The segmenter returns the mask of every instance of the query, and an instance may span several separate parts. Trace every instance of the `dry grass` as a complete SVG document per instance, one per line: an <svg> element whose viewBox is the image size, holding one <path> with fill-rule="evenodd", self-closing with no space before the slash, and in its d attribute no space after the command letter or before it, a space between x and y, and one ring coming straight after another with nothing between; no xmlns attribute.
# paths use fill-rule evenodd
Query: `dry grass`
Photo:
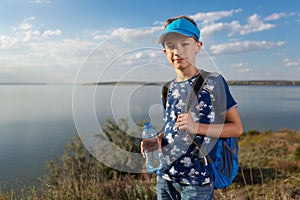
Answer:
<svg viewBox="0 0 300 200"><path fill-rule="evenodd" d="M220 189L215 191L215 199L220 200L236 199L241 200L255 200L300 199L300 166L296 156L300 146L300 131L285 130L281 130L276 133L268 132L258 134L254 132L242 135L240 142L240 151L239 155L240 163L240 168L239 173L234 182L228 189ZM79 199L128 200L144 199L149 200L156 199L155 188L156 180L154 175L140 174L126 174L112 175L107 179L103 179L103 172L104 168L99 168L91 170L91 168L86 168L87 173L69 173L70 170L61 171L60 165L51 165L52 169L51 181L43 180L39 186L35 187L22 186L20 191L2 191L0 194L0 200L23 199L37 200L44 199ZM84 159L84 153L80 151L83 157ZM68 156L68 160L72 159Z"/></svg>
<svg viewBox="0 0 300 200"><path fill-rule="evenodd" d="M225 190L216 190L216 199L239 199L243 200L254 199L261 199L265 200L274 199L300 199L300 164L295 155L300 144L300 131L294 131L286 129L273 133L269 131L263 133L257 134L253 131L245 134L241 137L239 158L240 164L240 171L232 186Z"/></svg>

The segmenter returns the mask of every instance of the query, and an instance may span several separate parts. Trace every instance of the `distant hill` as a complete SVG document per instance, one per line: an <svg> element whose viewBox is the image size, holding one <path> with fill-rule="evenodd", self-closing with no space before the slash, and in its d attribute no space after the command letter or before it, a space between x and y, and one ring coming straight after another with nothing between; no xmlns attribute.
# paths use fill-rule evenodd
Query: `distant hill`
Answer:
<svg viewBox="0 0 300 200"><path fill-rule="evenodd" d="M248 85L271 85L280 86L295 85L300 85L300 81L284 80L229 80L226 82L230 85L243 85L247 86ZM150 82L132 81L107 81L109 82L105 82L87 83L83 85L162 85L166 83L164 82Z"/></svg>
<svg viewBox="0 0 300 200"><path fill-rule="evenodd" d="M23 82L25 83L19 82L3 82L1 83L0 84L1 85L48 85L45 83L37 83Z"/></svg>
<svg viewBox="0 0 300 200"><path fill-rule="evenodd" d="M261 86L266 85L282 86L286 86L290 85L293 86L298 86L300 85L300 81L292 80L229 80L226 82L230 85L240 85L244 86L251 85L257 85ZM165 83L166 82L161 82L131 81L106 81L104 82L96 82L84 83L81 85L164 85ZM0 82L0 85L50 85L47 83L35 83L9 82ZM58 83L58 85L68 85L70 84L66 84ZM52 85L54 84L49 84Z"/></svg>
<svg viewBox="0 0 300 200"><path fill-rule="evenodd" d="M300 81L284 80L230 80L226 82L230 85L275 85L279 86L290 85L300 85Z"/></svg>

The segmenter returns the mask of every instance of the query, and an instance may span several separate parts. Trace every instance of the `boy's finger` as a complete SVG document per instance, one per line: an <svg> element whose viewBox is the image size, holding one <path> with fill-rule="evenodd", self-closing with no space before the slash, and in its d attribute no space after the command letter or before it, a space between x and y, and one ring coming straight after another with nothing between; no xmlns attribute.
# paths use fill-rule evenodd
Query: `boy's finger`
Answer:
<svg viewBox="0 0 300 200"><path fill-rule="evenodd" d="M140 144L141 152L142 155L145 159L144 147L143 142L142 140Z"/></svg>

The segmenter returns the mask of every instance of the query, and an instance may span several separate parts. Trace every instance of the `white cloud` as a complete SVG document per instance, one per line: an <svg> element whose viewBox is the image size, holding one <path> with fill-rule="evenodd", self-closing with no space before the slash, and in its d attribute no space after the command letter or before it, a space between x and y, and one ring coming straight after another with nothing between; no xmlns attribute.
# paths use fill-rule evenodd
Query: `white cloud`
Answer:
<svg viewBox="0 0 300 200"><path fill-rule="evenodd" d="M40 32L36 30L35 31L29 30L25 32L23 32L23 36L24 35L22 40L23 42L27 42L31 40L36 39L40 36Z"/></svg>
<svg viewBox="0 0 300 200"><path fill-rule="evenodd" d="M269 49L279 47L285 45L285 42L276 42L258 41L244 41L240 42L228 43L216 45L212 45L209 50L212 54L216 55L223 54L234 54L252 51L262 50L265 49Z"/></svg>
<svg viewBox="0 0 300 200"><path fill-rule="evenodd" d="M35 4L43 3L47 3L47 4L51 3L51 0L32 0L28 2L31 3L37 3Z"/></svg>
<svg viewBox="0 0 300 200"><path fill-rule="evenodd" d="M62 30L58 29L54 30L46 30L42 32L41 31L43 30L37 30L31 29L33 30L28 30L24 32L18 34L23 35L23 39L22 40L23 42L27 42L35 40L42 40L47 39L53 36L60 36L62 34Z"/></svg>
<svg viewBox="0 0 300 200"><path fill-rule="evenodd" d="M137 52L137 53L132 54L127 57L128 60L133 60L142 58L143 55L145 55L141 52Z"/></svg>
<svg viewBox="0 0 300 200"><path fill-rule="evenodd" d="M27 30L32 28L34 26L32 24L28 23L24 23L20 25L19 28L21 30Z"/></svg>
<svg viewBox="0 0 300 200"><path fill-rule="evenodd" d="M219 21L223 19L231 17L235 14L242 12L242 9L234 9L226 11L208 12L204 12L193 14L195 15L190 15L198 24L202 25L198 27L201 29L201 37L211 35L218 32L227 31L229 37L238 34L242 35L246 35L252 33L259 32L273 28L277 25L274 24L264 22L272 19L274 20L280 17L287 16L287 13L275 13L271 15L263 20L256 12L248 18L246 24L241 24L239 21L235 20L229 22ZM165 22L157 21L153 23L156 25L163 25Z"/></svg>
<svg viewBox="0 0 300 200"><path fill-rule="evenodd" d="M283 61L285 66L290 67L296 67L300 66L300 59L299 59L296 61L291 61L287 58L286 57Z"/></svg>
<svg viewBox="0 0 300 200"><path fill-rule="evenodd" d="M217 20L220 20L226 17L230 17L234 14L243 11L240 9L236 9L238 10L222 11L218 12L198 13L194 15L190 16L200 23L202 23L201 30L201 36L205 37L213 34L219 32L223 32L227 31L229 37L239 34L242 35L246 35L252 33L259 32L270 29L275 27L275 24L265 23L258 14L254 14L249 17L246 24L241 24L238 20L234 20L230 22L217 22ZM275 14L273 17L274 18Z"/></svg>
<svg viewBox="0 0 300 200"><path fill-rule="evenodd" d="M18 71L22 72L28 71L27 75L32 71L49 75L48 80L53 76L57 80L64 80L72 82L77 69L92 49L99 45L96 53L91 56L85 65L86 75L82 76L82 80L97 80L102 68L104 68L109 64L111 65L107 73L116 77L123 74L136 66L140 66L150 64L155 62L160 64L168 62L159 48L159 45L155 43L162 30L162 22L154 22L158 26L154 27L139 29L126 28L122 27L110 30L88 32L80 39L76 38L56 37L64 35L62 30L55 27L50 29L36 23L34 16L23 21L14 31L12 35L0 35L0 48L15 48L19 50L14 58L10 59L14 66L14 74L21 75ZM217 20L232 16L236 13L241 12L241 8L236 10L204 13L199 13L192 16L198 21L202 20L203 26L201 32L205 35L210 35L219 32L227 32L229 36L238 35L244 35L269 29L274 27L275 25L267 23L257 14L252 15L248 20L246 24L242 24L238 21L231 21L225 22ZM208 52L213 55L235 54L245 52L275 48L285 45L285 42L249 41L240 41L211 46ZM246 73L251 72L247 62L241 62L231 66L238 67L236 71ZM288 66L296 65L288 60L284 63ZM276 19L276 15L267 17L267 20ZM147 51L142 47L157 47ZM14 62L13 60L22 60L22 62ZM9 59L5 59L9 64ZM95 73L95 79L92 78ZM1 62L4 58L2 55ZM235 37L235 41L239 39Z"/></svg>
<svg viewBox="0 0 300 200"><path fill-rule="evenodd" d="M248 68L244 68L239 71L242 73L247 73L251 72L251 70L248 66Z"/></svg>
<svg viewBox="0 0 300 200"><path fill-rule="evenodd" d="M103 40L115 38L116 39L120 39L125 42L135 41L136 42L143 40L148 37L152 37L156 34L160 34L162 30L162 28L160 27L154 26L156 27L138 28L137 29L131 28L126 28L122 27L111 30L107 30L101 31L99 30L88 33L96 40Z"/></svg>
<svg viewBox="0 0 300 200"><path fill-rule="evenodd" d="M150 49L152 48L146 49L144 49L140 48L142 49L138 49L135 51L131 52L127 55L126 56L126 61L124 62L124 66L129 65L133 65L131 64L138 65L142 65L151 63L158 62L158 59L162 57L163 55L162 51L157 49Z"/></svg>
<svg viewBox="0 0 300 200"><path fill-rule="evenodd" d="M281 18L288 16L288 14L283 12L279 13L274 13L265 18L264 20L269 21L279 20Z"/></svg>
<svg viewBox="0 0 300 200"><path fill-rule="evenodd" d="M15 31L19 30L22 31L26 31L33 28L33 23L32 25L31 21L35 20L35 17L31 16L33 17L30 17L24 20L19 26L20 27L18 27L14 29Z"/></svg>
<svg viewBox="0 0 300 200"><path fill-rule="evenodd" d="M42 36L47 38L53 36L60 36L62 33L62 31L58 29L54 30L48 30L44 31L44 34L43 32Z"/></svg>
<svg viewBox="0 0 300 200"><path fill-rule="evenodd" d="M38 82L51 82L56 81L63 82L65 81L72 82L76 69L80 64L84 58L95 45L95 42L91 42L86 40L80 40L76 38L66 39L60 37L52 38L55 36L62 36L62 30L58 29L45 29L44 25L34 23L35 17L31 17L24 20L20 25L13 28L11 34L4 35L0 35L0 48L9 50L1 54L0 58L2 65L0 69L0 73L7 73L12 74L16 77L25 77L21 80L33 81L31 79L33 75L38 74L35 80ZM23 75L27 73L27 77ZM57 79L61 76L61 80Z"/></svg>
<svg viewBox="0 0 300 200"><path fill-rule="evenodd" d="M156 33L161 32L161 27L151 27L147 28L139 29L121 28L118 28L112 31L111 33L111 37L118 37L127 42L132 41L139 41L139 40L150 36Z"/></svg>
<svg viewBox="0 0 300 200"><path fill-rule="evenodd" d="M254 14L248 18L247 24L243 25L240 25L239 22L236 21L230 24L231 28L231 32L229 33L229 37L238 33L242 35L250 34L251 33L258 32L270 29L275 27L275 25L274 24L264 23L261 19L261 18L258 14Z"/></svg>
<svg viewBox="0 0 300 200"><path fill-rule="evenodd" d="M223 23L219 22L221 23L216 23L204 26L201 30L201 37L203 37L214 34L214 33L223 31L231 27L230 26L230 25L226 23Z"/></svg>
<svg viewBox="0 0 300 200"><path fill-rule="evenodd" d="M233 67L239 67L237 68L243 67L247 65L248 65L248 63L240 62L238 63L232 64Z"/></svg>
<svg viewBox="0 0 300 200"><path fill-rule="evenodd" d="M32 42L28 44L28 48L29 48L31 52L31 56L36 56L36 58L41 58L45 63L49 62L58 64L61 62L62 65L68 64L66 63L73 64L78 63L78 60L83 59L95 45L93 42L76 39L61 39L63 40L53 41L44 41Z"/></svg>
<svg viewBox="0 0 300 200"><path fill-rule="evenodd" d="M16 37L7 36L5 35L1 35L0 38L0 48L5 49L11 48L16 46L17 45L17 41L18 41Z"/></svg>
<svg viewBox="0 0 300 200"><path fill-rule="evenodd" d="M42 82L47 82L51 83L56 82L67 82L72 83L76 72L84 59L95 46L96 44L92 42L75 39L62 39L54 41L53 40L33 41L25 44L16 50L14 50L15 54L0 55L0 59L2 66L0 69L0 74L5 72L13 75L17 77L23 77L23 81L33 82L31 81ZM25 54L23 50L27 50Z"/></svg>
<svg viewBox="0 0 300 200"><path fill-rule="evenodd" d="M297 62L289 62L285 63L285 66L299 66L299 63Z"/></svg>
<svg viewBox="0 0 300 200"><path fill-rule="evenodd" d="M32 23L35 19L35 17L30 17L26 19L17 27L13 28L12 29L13 33L9 36L7 35L0 35L0 48L6 49L9 48L14 48L19 47L26 44L24 43L27 43L33 41L39 41L48 39L53 36L58 36L62 35L62 30L58 29L54 30L49 29L47 30L43 30L42 26L37 26L40 28L36 28L36 26Z"/></svg>
<svg viewBox="0 0 300 200"><path fill-rule="evenodd" d="M165 22L159 21L155 21L153 24L153 26L164 26Z"/></svg>
<svg viewBox="0 0 300 200"><path fill-rule="evenodd" d="M232 16L233 14L238 13L242 11L242 9L235 9L237 10L221 11L213 12L199 13L189 16L191 17L196 21L198 21L203 24L211 23L218 20L223 18Z"/></svg>
<svg viewBox="0 0 300 200"><path fill-rule="evenodd" d="M296 15L298 14L295 12L285 13L287 12L281 12L279 13L274 13L270 15L263 19L266 21L271 21L280 20L280 19Z"/></svg>
<svg viewBox="0 0 300 200"><path fill-rule="evenodd" d="M248 73L252 71L251 68L247 67L245 67L249 64L244 62L240 62L238 63L232 64L233 67L238 68L238 71L241 73Z"/></svg>
<svg viewBox="0 0 300 200"><path fill-rule="evenodd" d="M95 40L104 40L109 38L109 35L110 31L97 31L99 30L91 32L86 31L86 34L89 36L93 36L91 37Z"/></svg>

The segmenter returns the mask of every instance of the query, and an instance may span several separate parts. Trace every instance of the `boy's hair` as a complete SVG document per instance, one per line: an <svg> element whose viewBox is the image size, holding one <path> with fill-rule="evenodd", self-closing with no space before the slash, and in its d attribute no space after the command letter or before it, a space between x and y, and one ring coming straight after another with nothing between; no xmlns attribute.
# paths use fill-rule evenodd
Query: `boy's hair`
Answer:
<svg viewBox="0 0 300 200"><path fill-rule="evenodd" d="M181 15L183 16L178 16L171 18L170 18L165 22L164 29L165 30L168 25L175 20L182 18L186 19L187 20L188 20L197 27L197 25L195 21L191 17L185 16Z"/></svg>

